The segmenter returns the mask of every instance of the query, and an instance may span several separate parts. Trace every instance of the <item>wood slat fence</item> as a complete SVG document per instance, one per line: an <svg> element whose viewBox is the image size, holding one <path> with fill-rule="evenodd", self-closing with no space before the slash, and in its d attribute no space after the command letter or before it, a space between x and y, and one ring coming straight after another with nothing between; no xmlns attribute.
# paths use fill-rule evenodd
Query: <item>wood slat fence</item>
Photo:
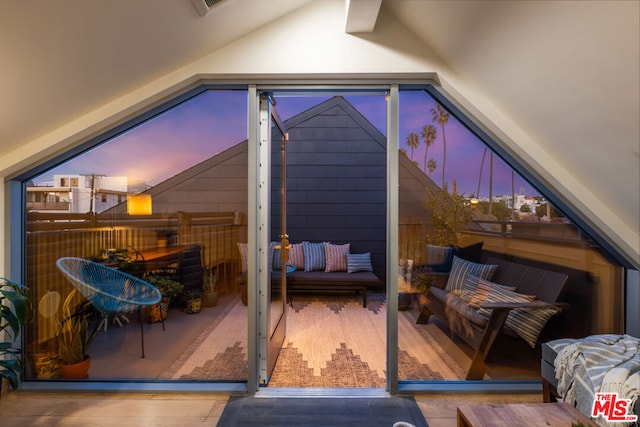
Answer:
<svg viewBox="0 0 640 427"><path fill-rule="evenodd" d="M240 261L236 242L246 242L246 227L243 216L237 212L218 212L189 214L181 212L171 215L152 215L133 219L129 216L103 218L99 216L91 215L29 213L27 224L26 253L26 283L32 291L35 304L43 314L51 309L37 306L47 292L58 292L63 300L73 288L57 269L55 264L57 259L64 256L88 258L97 257L102 251L110 249L126 249L142 251L158 246L158 231L175 233L178 245L198 244L202 249L202 256L208 282L214 281L218 292L238 291L236 280L240 271ZM44 341L54 336L58 312L52 319L40 314L36 316L28 333L32 340Z"/></svg>

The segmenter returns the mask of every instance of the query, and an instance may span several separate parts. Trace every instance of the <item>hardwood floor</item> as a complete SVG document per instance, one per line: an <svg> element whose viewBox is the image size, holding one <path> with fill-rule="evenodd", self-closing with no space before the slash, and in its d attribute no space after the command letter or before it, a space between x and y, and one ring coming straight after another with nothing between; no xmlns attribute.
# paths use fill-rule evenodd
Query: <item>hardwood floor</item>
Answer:
<svg viewBox="0 0 640 427"><path fill-rule="evenodd" d="M90 425L95 427L126 426L182 426L215 425L219 419L229 396L222 394L96 394L92 393L80 394L18 392L9 394L0 399L0 417L3 427L21 427L26 425L49 426L85 426ZM456 426L456 409L458 405L476 403L486 404L495 403L542 403L542 394L448 394L444 395L420 394L414 396L430 427L449 427Z"/></svg>

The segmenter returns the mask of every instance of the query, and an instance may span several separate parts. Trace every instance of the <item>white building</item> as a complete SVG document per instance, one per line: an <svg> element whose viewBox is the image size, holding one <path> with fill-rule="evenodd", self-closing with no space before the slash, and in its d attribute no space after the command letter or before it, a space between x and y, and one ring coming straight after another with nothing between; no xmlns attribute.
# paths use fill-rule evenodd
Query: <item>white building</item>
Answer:
<svg viewBox="0 0 640 427"><path fill-rule="evenodd" d="M92 212L99 213L116 205L126 200L128 189L127 177L111 177L95 174L82 174L80 175L54 175L52 186L35 186L27 188L27 206L31 211L48 212L85 213Z"/></svg>

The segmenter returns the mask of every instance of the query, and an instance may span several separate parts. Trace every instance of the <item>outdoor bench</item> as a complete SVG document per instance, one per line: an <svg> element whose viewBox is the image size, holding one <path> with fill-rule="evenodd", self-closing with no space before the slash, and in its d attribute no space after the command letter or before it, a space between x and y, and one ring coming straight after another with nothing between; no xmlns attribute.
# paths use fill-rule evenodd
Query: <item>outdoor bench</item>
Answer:
<svg viewBox="0 0 640 427"><path fill-rule="evenodd" d="M287 289L290 302L291 300L291 292L302 291L354 291L362 296L363 302L363 307L367 307L367 294L370 289L378 287L381 283L380 279L372 272L368 271L361 271L352 273L344 272L304 271L297 270L287 274Z"/></svg>
<svg viewBox="0 0 640 427"><path fill-rule="evenodd" d="M541 330L548 319L538 316L544 313L559 313L565 306L557 302L559 297L568 278L565 274L495 258L488 258L485 265L497 266L491 279L492 285L502 285L520 294L529 296L531 301L490 300L480 301L473 306L463 292L451 292L432 285L426 295L426 302L417 323L425 323L432 314L443 320L452 333L463 339L476 352L466 375L467 380L481 380L486 370L486 359L497 337L502 334L524 339L533 347ZM516 312L525 328L524 332L529 333L528 328L535 323L539 328L528 337L521 331L512 327L515 322L507 321L512 310Z"/></svg>

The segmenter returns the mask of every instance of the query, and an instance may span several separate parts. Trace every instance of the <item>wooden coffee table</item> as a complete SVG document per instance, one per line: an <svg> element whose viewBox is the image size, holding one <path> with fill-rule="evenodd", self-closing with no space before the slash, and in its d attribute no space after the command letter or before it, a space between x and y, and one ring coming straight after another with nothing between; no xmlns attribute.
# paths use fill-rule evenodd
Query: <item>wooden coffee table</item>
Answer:
<svg viewBox="0 0 640 427"><path fill-rule="evenodd" d="M543 403L539 404L487 404L462 405L457 407L457 427L473 427L490 425L496 427L512 427L516 426L520 427L529 426L533 427L544 426L553 426L562 427L571 426L572 422L580 421L586 425L595 425L593 421L588 418L573 407L564 403Z"/></svg>

